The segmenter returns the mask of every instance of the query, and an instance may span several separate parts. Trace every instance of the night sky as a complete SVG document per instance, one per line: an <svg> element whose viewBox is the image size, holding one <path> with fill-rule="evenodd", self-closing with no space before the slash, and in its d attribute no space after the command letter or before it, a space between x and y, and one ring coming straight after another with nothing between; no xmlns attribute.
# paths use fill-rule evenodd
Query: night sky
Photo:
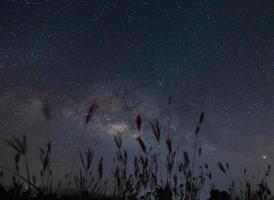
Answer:
<svg viewBox="0 0 274 200"><path fill-rule="evenodd" d="M69 1L47 0L41 1L21 0L0 0L0 157L0 162L13 167L13 152L3 141L11 135L27 135L29 146L29 156L34 166L39 165L38 147L51 140L53 144L54 158L53 164L60 175L67 170L79 149L83 150L90 145L97 154L104 156L106 163L110 162L115 153L113 134L119 129L124 135L124 147L132 154L139 148L133 137L136 132L134 121L138 112L142 115L144 123L142 134L147 145L154 147L156 143L148 122L154 118L158 118L165 134L169 131L175 144L184 149L189 149L193 144L193 134L199 115L203 111L207 114L199 139L204 151L204 158L213 167L218 160L231 162L232 175L245 167L256 170L274 162L274 6L273 0L197 1L134 1ZM89 124L85 124L85 115L95 98L100 106ZM222 173L216 170L216 175L221 177L218 181L222 183ZM173 102L168 106L169 95ZM160 146L161 151L166 151L165 146Z"/></svg>

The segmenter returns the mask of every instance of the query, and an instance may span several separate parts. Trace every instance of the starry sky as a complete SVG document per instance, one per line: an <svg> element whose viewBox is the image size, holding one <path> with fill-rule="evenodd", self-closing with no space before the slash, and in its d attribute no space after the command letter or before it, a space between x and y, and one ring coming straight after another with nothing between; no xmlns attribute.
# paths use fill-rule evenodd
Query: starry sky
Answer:
<svg viewBox="0 0 274 200"><path fill-rule="evenodd" d="M114 152L113 134L119 129L124 135L124 144L130 153L139 149L132 136L136 133L134 120L137 113L141 113L144 123L142 134L148 146L155 146L155 140L147 122L155 118L159 119L165 134L169 130L174 141L180 148L188 150L193 144L193 134L200 112L206 112L206 119L198 141L204 149L204 159L210 162L227 161L232 162L232 174L247 166L253 169L262 168L274 162L274 6L273 0L190 1L180 0L160 1L132 1L96 0L92 1L48 0L35 1L29 0L1 0L0 5L0 130L1 140L7 139L11 134L18 135L26 134L29 142L29 153L34 166L38 159L37 148L51 140L53 144L55 168L61 172L70 165L73 156L80 149L84 149L90 145L96 153L112 160L109 151ZM0 146L1 163L13 166L10 157L14 153L2 142ZM96 98L99 106L90 124L85 125L85 114ZM47 115L44 111L46 107L51 112ZM169 95L173 102L168 106Z"/></svg>

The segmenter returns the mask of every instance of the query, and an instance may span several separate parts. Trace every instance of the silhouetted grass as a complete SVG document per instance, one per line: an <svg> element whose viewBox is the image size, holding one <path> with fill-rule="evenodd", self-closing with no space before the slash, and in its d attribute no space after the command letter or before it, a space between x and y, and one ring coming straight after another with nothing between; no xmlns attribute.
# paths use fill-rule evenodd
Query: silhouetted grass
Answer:
<svg viewBox="0 0 274 200"><path fill-rule="evenodd" d="M27 156L28 145L26 135L21 138L13 136L4 142L15 151L14 162L15 167L13 171L0 164L0 180L8 174L11 175L12 184L7 188L0 184L0 199L76 199L127 199L131 200L144 199L169 200L173 199L188 200L196 200L201 198L201 192L206 183L211 185L210 200L267 200L274 199L268 186L267 181L271 168L270 164L264 175L259 183L253 186L247 181L240 184L233 181L230 185L227 191L218 191L212 182L212 174L207 163L201 163L202 149L199 145L198 138L202 129L205 117L203 111L200 115L196 128L193 132L194 138L193 148L191 154L174 147L171 134L167 134L165 139L161 133L161 128L160 123L157 119L150 123L152 134L154 134L156 142L165 145L166 149L165 153L151 151L146 142L142 136L142 116L138 114L135 121L137 133L135 137L137 145L140 147L141 151L132 158L128 157L127 151L123 146L123 139L122 135L119 131L114 135L113 139L117 149L113 159L112 177L104 177L104 161L102 156L97 161L94 157L94 152L89 148L84 152L79 151L79 162L80 166L76 174L66 174L63 180L55 180L52 168L52 146L50 142L40 148L39 155L41 165L41 169L38 176L31 172L29 166ZM230 166L228 163L217 162L216 165L226 176L229 172ZM95 102L90 108L85 122L88 123L99 105ZM72 194L62 194L62 190L74 187L78 190ZM21 165L25 165L25 176L21 170ZM129 162L134 162L133 168L129 166ZM244 177L248 173L244 168ZM162 166L161 158L165 158ZM169 105L171 102L171 98L169 98ZM32 178L29 174L33 174Z"/></svg>

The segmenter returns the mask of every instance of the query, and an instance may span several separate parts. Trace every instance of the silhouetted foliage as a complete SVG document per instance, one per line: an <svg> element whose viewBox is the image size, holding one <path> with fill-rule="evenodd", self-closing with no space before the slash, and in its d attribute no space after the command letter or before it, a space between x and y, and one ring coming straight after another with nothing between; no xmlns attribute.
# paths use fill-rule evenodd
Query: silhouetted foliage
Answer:
<svg viewBox="0 0 274 200"><path fill-rule="evenodd" d="M268 186L267 181L272 167L268 166L264 175L257 185L251 186L247 179L245 183L238 184L233 180L227 191L219 191L212 182L212 174L210 167L207 163L201 163L202 149L198 143L198 138L205 119L205 113L201 112L198 122L193 134L195 139L193 147L193 156L187 152L174 147L172 139L172 135L168 134L164 142L160 140L161 130L159 120L150 123L153 133L158 144L163 142L166 148L166 154L162 155L158 151L158 154L150 150L141 134L142 124L141 115L137 114L135 122L137 131L136 142L142 150L132 160L134 164L133 170L129 170L129 161L131 162L126 149L123 146L123 138L121 133L117 132L113 138L117 151L113 159L112 174L111 178L104 177L104 161L103 157L95 157L93 151L89 147L85 152L79 151L79 160L80 166L76 174L67 173L63 180L53 180L52 159L52 146L50 142L40 148L39 155L41 165L41 169L38 176L30 172L27 157L27 150L28 148L26 136L19 137L11 136L12 137L4 142L15 151L15 155L13 159L15 164L15 169L13 170L0 165L0 182L5 173L11 174L12 184L7 188L0 184L0 199L46 199L62 200L99 199L135 200L140 199L171 200L175 199L186 200L198 200L206 182L212 186L209 200L269 200L274 199ZM217 162L217 166L227 177L231 167L229 163ZM87 124L99 105L95 102L91 107L86 119ZM63 194L61 191L72 187L73 183L78 190L72 194ZM22 175L21 170L22 161L21 157L23 157L25 166L26 176ZM244 177L247 173L247 169L243 169ZM160 175L159 170L163 170L164 176ZM164 162L162 167L161 158L165 158ZM169 105L171 102L171 98L169 98ZM29 174L33 174L32 178Z"/></svg>

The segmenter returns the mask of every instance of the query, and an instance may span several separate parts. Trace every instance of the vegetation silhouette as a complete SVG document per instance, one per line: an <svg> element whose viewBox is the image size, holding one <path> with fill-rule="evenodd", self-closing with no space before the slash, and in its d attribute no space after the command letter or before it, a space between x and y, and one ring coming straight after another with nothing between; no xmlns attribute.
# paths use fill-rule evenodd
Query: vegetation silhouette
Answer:
<svg viewBox="0 0 274 200"><path fill-rule="evenodd" d="M157 143L164 143L166 147L166 153L155 152L148 148L146 142L142 136L143 121L140 113L137 115L135 120L137 132L135 139L140 148L139 152L132 160L134 164L132 171L129 168L129 159L127 150L123 146L123 138L121 133L117 132L113 137L113 139L117 149L114 158L111 172L112 177L107 179L104 175L104 160L102 156L95 160L94 152L89 147L85 152L79 151L79 161L80 167L76 174L70 173L65 175L64 179L57 181L54 178L54 173L52 169L52 146L50 141L45 145L40 148L39 155L41 164L41 168L38 175L30 171L29 162L27 158L28 143L25 134L21 138L13 136L9 139L4 141L7 145L13 149L15 153L14 160L15 169L10 169L1 164L0 167L0 182L4 176L11 175L11 183L9 187L4 187L3 182L0 186L0 199L17 199L21 200L29 199L78 200L108 199L135 200L140 199L148 200L152 199L159 200L170 200L174 199L187 200L196 200L201 199L201 192L205 184L209 184L211 188L209 200L269 200L274 199L268 186L267 179L271 170L271 165L268 166L264 175L257 185L253 186L250 182L246 181L240 185L233 180L227 191L219 191L213 183L212 178L213 175L211 171L208 163L202 163L200 158L202 157L202 149L198 142L198 138L202 129L205 118L205 113L201 112L198 122L193 134L195 139L191 153L179 149L174 147L171 135L167 134L166 138L163 137L160 123L158 119L149 122ZM229 163L223 163L219 161L215 164L224 174L228 174L230 166ZM99 105L95 102L90 108L86 120L87 124L90 120ZM77 189L69 193L63 190L74 187ZM244 169L243 173L245 177L248 171ZM163 167L161 160L165 160Z"/></svg>

